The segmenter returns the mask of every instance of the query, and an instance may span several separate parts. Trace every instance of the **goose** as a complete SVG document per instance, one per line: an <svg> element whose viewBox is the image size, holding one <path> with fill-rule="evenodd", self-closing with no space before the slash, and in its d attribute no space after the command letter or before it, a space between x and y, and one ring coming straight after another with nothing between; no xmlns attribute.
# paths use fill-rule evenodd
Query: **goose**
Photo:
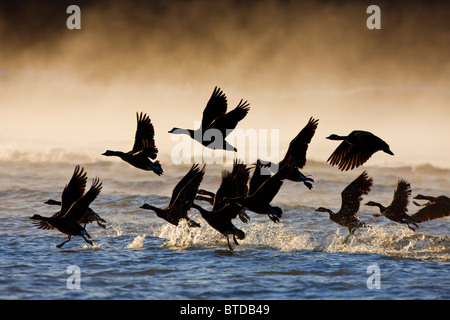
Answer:
<svg viewBox="0 0 450 320"><path fill-rule="evenodd" d="M106 221L98 215L95 211L90 208L88 208L84 217L79 221L78 222L79 224L83 224L84 227L86 227L86 224L89 223L96 221L98 225L99 226L104 229L106 229L106 226L102 223L106 223ZM44 204L51 205L56 205L61 206L61 201L53 200L54 199L50 199L46 201L45 200Z"/></svg>
<svg viewBox="0 0 450 320"><path fill-rule="evenodd" d="M222 178L221 183L216 193L211 192L200 188L196 197L196 200L206 201L212 205L212 210L215 211L219 210L227 204L227 199L236 197L247 194L248 190L247 184L249 179L249 174L250 168L247 168L245 164L236 159L233 164L232 171L224 170L222 173ZM245 210L240 210L238 213L239 218L246 224L250 220L249 216L245 212Z"/></svg>
<svg viewBox="0 0 450 320"><path fill-rule="evenodd" d="M417 228L416 220L410 216L406 212L408 211L407 207L409 202L409 197L411 194L411 188L410 183L402 179L398 181L397 187L394 193L393 199L389 206L385 207L381 204L373 201L369 201L366 205L371 206L377 206L380 210L380 214L376 214L373 216L384 216L389 219L398 223L407 224L411 230L415 231L415 229L409 225L412 224Z"/></svg>
<svg viewBox="0 0 450 320"><path fill-rule="evenodd" d="M236 108L227 113L226 113L228 104L226 96L220 88L216 87L215 88L204 110L200 128L194 130L190 129L172 128L168 133L177 134L184 134L189 136L203 145L211 149L220 149L237 152L236 148L228 143L225 139L237 125L247 114L249 110L249 102L241 100Z"/></svg>
<svg viewBox="0 0 450 320"><path fill-rule="evenodd" d="M227 241L228 248L231 252L233 249L230 243L229 235L233 235L234 244L239 245L236 239L243 240L245 237L245 233L241 230L236 227L231 221L237 216L241 209L241 206L232 203L228 203L216 211L209 211L203 208L195 203L193 203L192 207L198 210L202 216L207 222L211 227L215 229L226 237Z"/></svg>
<svg viewBox="0 0 450 320"><path fill-rule="evenodd" d="M200 227L200 224L190 219L187 213L191 207L201 182L205 173L205 164L201 169L198 164L194 164L186 174L177 184L173 190L169 204L166 208L162 209L149 204L144 203L140 208L154 211L157 216L176 226L178 226L181 219L187 220L190 227Z"/></svg>
<svg viewBox="0 0 450 320"><path fill-rule="evenodd" d="M330 220L340 225L348 228L349 234L346 238L343 243L347 242L350 235L353 235L355 230L361 227L370 227L357 218L357 213L360 207L360 203L362 200L362 195L367 195L371 188L373 180L369 177L365 171L346 187L341 193L342 202L340 210L335 213L328 208L320 207L315 210L317 212L325 212L329 213Z"/></svg>
<svg viewBox="0 0 450 320"><path fill-rule="evenodd" d="M415 221L419 223L439 218L445 217L450 215L450 198L443 195L436 197L426 196L419 194L413 198L419 200L427 200L428 202L422 205L423 207L411 216ZM414 202L416 205L420 205L418 203Z"/></svg>
<svg viewBox="0 0 450 320"><path fill-rule="evenodd" d="M373 134L366 131L356 130L351 132L348 136L341 136L334 134L327 137L327 139L334 140L343 140L341 143L327 160L332 166L337 165L340 170L344 171L352 170L362 165L377 151L382 151L390 155L394 155L387 143Z"/></svg>
<svg viewBox="0 0 450 320"><path fill-rule="evenodd" d="M137 120L137 127L134 144L132 150L128 152L116 151L108 150L101 155L107 156L116 156L120 158L124 161L137 168L147 171L152 171L159 176L163 174L163 170L159 161L153 162L151 159L155 160L157 156L158 150L155 145L154 137L155 133L153 125L148 115L141 112L140 114L136 112Z"/></svg>
<svg viewBox="0 0 450 320"><path fill-rule="evenodd" d="M228 199L228 202L238 204L244 208L258 214L267 214L274 223L278 222L282 215L282 209L276 206L272 206L270 203L279 191L283 183L283 180L290 175L294 167L294 161L292 157L288 157L281 168L273 176L265 175L261 175L261 165L258 161L249 184L248 194L237 197Z"/></svg>
<svg viewBox="0 0 450 320"><path fill-rule="evenodd" d="M68 239L55 247L60 248L66 243L70 241L72 236L81 236L88 244L93 245L93 241L89 240L91 238L86 229L79 224L78 221L82 220L87 211L89 206L96 198L99 194L102 188L102 184L98 178L94 178L90 190L83 195L86 183L85 174L82 169L78 165L75 169L74 174L71 180L64 190L62 196L61 212L50 217L44 217L37 214L33 215L30 219L37 220L35 224L38 228L47 230L56 229L68 236Z"/></svg>
<svg viewBox="0 0 450 320"><path fill-rule="evenodd" d="M287 180L298 182L303 182L306 187L311 190L313 187L311 182L315 181L311 178L307 177L301 173L299 169L301 169L305 166L306 162L306 155L309 143L310 143L314 135L318 125L318 120L311 117L306 125L289 144L289 147L283 159L277 166L278 168L283 166L285 161L286 161L287 157L292 156L294 160L295 167L287 178ZM263 164L263 166L270 169L274 165L270 162L268 162Z"/></svg>

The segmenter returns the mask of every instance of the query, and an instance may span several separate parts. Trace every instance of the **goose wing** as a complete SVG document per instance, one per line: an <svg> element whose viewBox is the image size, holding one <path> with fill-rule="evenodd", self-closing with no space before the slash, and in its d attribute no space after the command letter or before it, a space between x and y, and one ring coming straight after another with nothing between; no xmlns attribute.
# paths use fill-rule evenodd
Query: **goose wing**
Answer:
<svg viewBox="0 0 450 320"><path fill-rule="evenodd" d="M201 169L198 164L194 164L188 172L177 184L173 191L171 199L168 207L175 207L180 208L183 210L188 210L192 204L198 191L198 189L205 173L205 164Z"/></svg>
<svg viewBox="0 0 450 320"><path fill-rule="evenodd" d="M306 125L290 143L287 151L286 156L290 155L294 157L295 162L295 166L299 168L303 168L306 163L306 155L309 143L310 143L314 135L318 125L318 120L311 117Z"/></svg>
<svg viewBox="0 0 450 320"><path fill-rule="evenodd" d="M233 168L232 172L228 171L222 171L222 181L214 198L213 211L217 211L226 205L225 198L233 198L247 195L248 191L247 185L249 177L249 168L247 168L245 164L234 161Z"/></svg>
<svg viewBox="0 0 450 320"><path fill-rule="evenodd" d="M411 194L411 188L410 183L402 179L398 181L397 187L394 193L393 199L391 203L386 210L389 210L391 214L395 214L396 215L401 216L405 215L408 210L407 207L409 203L409 197Z"/></svg>
<svg viewBox="0 0 450 320"><path fill-rule="evenodd" d="M441 197L437 197L436 202L430 202L426 204L416 213L410 216L418 222L423 222L439 218L445 217L450 215L450 198L443 196L439 196Z"/></svg>
<svg viewBox="0 0 450 320"><path fill-rule="evenodd" d="M218 117L211 123L207 127L203 127L204 130L211 129L218 129L221 133L224 139L232 130L236 128L237 124L246 116L249 110L249 102L241 100L237 107L231 111L225 114Z"/></svg>
<svg viewBox="0 0 450 320"><path fill-rule="evenodd" d="M292 157L288 157L285 162L284 165L280 167L277 173L267 179L258 188L254 193L250 194L250 196L259 200L266 203L270 203L276 195L280 189L283 183L283 181L292 171L294 167L294 161Z"/></svg>
<svg viewBox="0 0 450 320"><path fill-rule="evenodd" d="M85 191L87 181L87 177L86 173L83 168L77 165L74 170L73 176L69 182L65 187L62 193L61 198L61 212L56 216L64 216L68 211L73 204L82 197Z"/></svg>
<svg viewBox="0 0 450 320"><path fill-rule="evenodd" d="M225 95L220 88L216 87L215 88L203 112L202 123L202 128L204 129L208 127L215 119L225 114L227 110L227 99Z"/></svg>
<svg viewBox="0 0 450 320"><path fill-rule="evenodd" d="M76 221L80 221L86 213L88 209L90 204L94 201L99 194L102 188L102 184L96 176L93 181L91 187L88 192L87 192L78 200L71 206L65 216L66 217Z"/></svg>
<svg viewBox="0 0 450 320"><path fill-rule="evenodd" d="M342 202L340 212L343 216L349 217L354 216L355 218L358 211L360 206L360 202L362 199L362 195L366 195L370 191L373 181L371 177L370 179L365 171L359 176L344 189L341 194Z"/></svg>
<svg viewBox="0 0 450 320"><path fill-rule="evenodd" d="M158 151L156 147L154 138L155 132L154 127L151 120L147 114L141 112L140 114L136 112L137 120L137 126L133 148L130 152L131 153L143 152L148 157L152 159L156 159Z"/></svg>

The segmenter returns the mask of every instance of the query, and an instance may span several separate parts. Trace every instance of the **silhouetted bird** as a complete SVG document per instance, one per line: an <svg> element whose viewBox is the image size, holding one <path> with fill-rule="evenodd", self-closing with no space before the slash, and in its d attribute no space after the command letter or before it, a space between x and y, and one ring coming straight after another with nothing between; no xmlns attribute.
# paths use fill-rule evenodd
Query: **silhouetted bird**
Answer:
<svg viewBox="0 0 450 320"><path fill-rule="evenodd" d="M151 159L155 160L157 156L158 150L155 145L154 134L155 136L154 128L148 115L141 112L140 114L136 113L137 117L137 127L134 144L132 150L126 153L125 152L108 150L101 155L108 156L115 156L119 157L124 161L137 168L148 171L152 171L160 176L163 172L161 165L158 161L153 162Z"/></svg>
<svg viewBox="0 0 450 320"><path fill-rule="evenodd" d="M187 220L190 227L201 227L198 223L190 219L187 214L192 205L198 190L200 184L203 179L205 166L200 169L198 164L194 164L184 177L179 181L173 190L171 198L168 207L164 209L161 209L149 204L144 204L139 208L153 210L157 216L176 226L178 225L180 220L183 219Z"/></svg>
<svg viewBox="0 0 450 320"><path fill-rule="evenodd" d="M202 216L208 223L211 227L215 229L226 237L227 241L228 248L233 251L233 249L229 241L229 235L233 235L234 244L239 245L236 239L236 237L242 241L245 237L245 233L241 230L235 227L232 221L237 215L242 207L238 205L233 203L229 203L220 209L216 211L210 211L206 210L193 202L192 207L198 210Z"/></svg>
<svg viewBox="0 0 450 320"><path fill-rule="evenodd" d="M216 193L205 191L202 193L208 195L212 201L208 200L213 206L211 211L206 210L195 203L191 206L196 209L197 209L210 226L226 237L229 250L233 250L229 240L229 235L232 235L235 244L239 245L236 238L243 240L245 237L245 233L234 225L231 221L239 215L242 221L247 222L249 218L242 210L242 206L235 203L230 203L228 199L247 194L247 185L249 177L249 170L246 165L237 160L234 161L232 171L224 170L222 173L222 181Z"/></svg>
<svg viewBox="0 0 450 320"><path fill-rule="evenodd" d="M306 155L309 143L310 143L314 135L318 125L318 120L311 117L306 125L290 143L287 151L283 160L279 163L277 167L283 167L286 157L292 156L294 160L294 165L295 167L287 178L287 180L298 182L300 181L304 183L307 188L312 189L312 184L310 183L315 181L311 178L307 177L301 173L299 169L301 169L305 166L306 162ZM263 166L270 169L273 164L269 162L262 165Z"/></svg>
<svg viewBox="0 0 450 320"><path fill-rule="evenodd" d="M426 196L419 194L413 199L422 200L426 200L429 202L419 206L424 206L419 211L411 216L415 221L420 223L423 222L439 218L445 217L450 215L450 198L442 195L437 197ZM419 205L415 201L414 204Z"/></svg>
<svg viewBox="0 0 450 320"><path fill-rule="evenodd" d="M195 199L209 202L213 206L212 211L217 211L226 205L229 198L233 198L245 195L248 193L248 189L247 185L249 178L249 168L238 160L234 160L232 171L224 170L222 173L222 177L221 184L216 193L200 189ZM250 219L244 210L240 210L238 214L239 218L244 222L247 223Z"/></svg>
<svg viewBox="0 0 450 320"><path fill-rule="evenodd" d="M51 217L43 217L37 214L34 215L29 219L38 220L36 224L39 229L45 229L47 230L56 229L68 236L68 240L56 246L60 248L66 243L71 240L71 236L81 236L85 241L91 245L93 244L88 233L78 222L82 220L86 213L90 204L92 203L101 191L102 185L98 178L95 178L92 183L90 190L83 195L86 184L86 175L83 171L83 168L77 166L69 183L65 188L62 195L61 212L58 213Z"/></svg>
<svg viewBox="0 0 450 320"><path fill-rule="evenodd" d="M351 170L360 166L366 162L376 151L383 151L391 155L394 155L386 142L369 132L365 131L353 131L347 136L340 136L333 134L326 138L332 140L343 140L343 142L339 145L328 159L327 161L333 166L338 165L339 169L343 171Z"/></svg>
<svg viewBox="0 0 450 320"><path fill-rule="evenodd" d="M415 229L409 225L412 224L418 229L415 219L410 216L406 213L408 211L407 207L409 202L409 197L411 193L411 189L410 185L407 181L403 180L399 180L397 187L394 193L393 199L389 206L385 207L381 204L376 202L370 201L365 205L372 206L377 206L380 210L380 214L376 214L373 216L384 216L389 219L398 223L407 224L411 230L415 231Z"/></svg>
<svg viewBox="0 0 450 320"><path fill-rule="evenodd" d="M344 189L341 194L342 200L341 207L339 211L335 213L331 210L326 208L320 207L314 211L321 212L328 212L329 214L330 220L340 225L348 228L349 234L343 242L346 243L350 235L354 234L355 230L361 227L369 227L357 218L357 213L359 209L362 198L362 195L368 194L372 185L373 180L369 177L365 171L359 176Z"/></svg>
<svg viewBox="0 0 450 320"><path fill-rule="evenodd" d="M88 208L86 213L84 217L79 221L78 222L79 224L83 224L84 227L86 227L86 224L89 223L96 221L99 226L105 229L106 229L106 226L102 223L106 223L106 221L98 215L95 211L90 208ZM54 199L50 199L43 203L45 204L52 205L57 205L61 206L61 201L53 200Z"/></svg>
<svg viewBox="0 0 450 320"><path fill-rule="evenodd" d="M277 222L282 215L282 209L276 206L269 205L270 203L279 191L283 183L283 180L289 176L294 168L294 162L292 157L288 157L285 161L283 166L279 168L278 172L271 176L265 175L261 175L261 166L259 161L258 161L249 184L248 194L227 200L232 203L236 203L249 210L259 214L267 214L272 221Z"/></svg>
<svg viewBox="0 0 450 320"><path fill-rule="evenodd" d="M249 104L245 101L241 100L237 107L231 111L227 113L227 98L220 88L215 87L215 88L203 112L203 116L201 126L197 130L175 128L171 129L168 133L179 134L184 134L188 135L193 139L205 146L212 149L222 149L230 151L237 151L237 149L228 143L225 139L237 125L247 114L249 110Z"/></svg>

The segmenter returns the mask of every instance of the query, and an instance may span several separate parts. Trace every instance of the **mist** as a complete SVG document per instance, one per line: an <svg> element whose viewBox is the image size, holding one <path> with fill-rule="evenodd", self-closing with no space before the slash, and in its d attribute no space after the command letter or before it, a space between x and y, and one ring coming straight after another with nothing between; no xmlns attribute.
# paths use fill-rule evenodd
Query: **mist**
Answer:
<svg viewBox="0 0 450 320"><path fill-rule="evenodd" d="M324 137L332 133L344 135L356 129L369 130L388 142L396 157L376 153L371 160L372 164L395 165L426 163L446 167L450 165L450 107L450 29L448 21L449 4L443 2L353 1L198 1L57 1L41 1L1 2L0 22L0 150L45 153L60 148L73 152L91 152L99 157L107 149L127 151L132 147L136 125L136 111L148 113L156 129L156 142L161 155L169 155L176 144L167 131L174 127L193 128L195 121L200 121L203 110L215 86L219 86L227 96L230 110L242 99L250 102L250 113L237 126L242 129L279 129L280 156L284 155L290 141L303 127L311 116L319 119L319 126L308 151L308 158L325 162L337 145ZM81 9L81 30L68 30L66 7L76 3ZM366 7L376 3L381 9L381 30L368 30Z"/></svg>

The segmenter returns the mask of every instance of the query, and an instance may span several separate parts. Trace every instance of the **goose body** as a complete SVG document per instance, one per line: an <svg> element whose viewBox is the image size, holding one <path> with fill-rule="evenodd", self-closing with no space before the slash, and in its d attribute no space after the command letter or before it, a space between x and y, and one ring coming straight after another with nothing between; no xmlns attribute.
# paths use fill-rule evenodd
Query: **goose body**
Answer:
<svg viewBox="0 0 450 320"><path fill-rule="evenodd" d="M351 170L364 164L376 152L381 151L394 156L388 144L380 138L369 132L360 130L356 130L351 132L348 136L341 136L334 134L330 135L327 139L334 140L342 140L342 142L327 160L332 166L337 165L340 170L343 171Z"/></svg>
<svg viewBox="0 0 450 320"><path fill-rule="evenodd" d="M318 120L311 117L308 122L305 126L290 143L287 151L284 157L280 163L276 167L283 167L288 157L292 157L294 162L294 167L291 172L286 179L291 181L298 182L303 182L308 189L312 189L312 183L314 180L304 175L299 169L301 169L305 166L306 162L306 155L309 143L310 143L314 135L318 125ZM269 169L274 165L270 162L261 165Z"/></svg>
<svg viewBox="0 0 450 320"><path fill-rule="evenodd" d="M372 179L368 177L367 173L365 171L353 181L342 191L341 195L342 201L340 210L336 213L327 208L320 207L314 211L329 213L330 220L340 225L348 228L349 235L343 242L347 242L349 236L352 235L356 229L368 226L357 218L357 213L359 210L362 195L368 194L372 185Z"/></svg>
<svg viewBox="0 0 450 320"><path fill-rule="evenodd" d="M168 206L162 209L149 204L143 204L140 208L154 211L157 216L176 226L178 226L181 219L186 219L191 227L199 227L199 224L188 217L188 212L191 207L196 195L197 195L198 189L205 173L205 165L201 169L198 164L194 164L188 172L177 184L173 190L171 198Z"/></svg>
<svg viewBox="0 0 450 320"><path fill-rule="evenodd" d="M413 198L419 200L427 200L428 202L420 206L424 206L411 216L415 221L420 223L431 220L445 217L450 215L450 198L442 195L437 197L429 196L425 196L420 194Z"/></svg>
<svg viewBox="0 0 450 320"><path fill-rule="evenodd" d="M249 110L249 105L246 100L245 103L242 99L236 108L227 113L228 102L226 97L220 88L216 87L215 88L204 110L200 128L195 130L189 129L174 128L169 131L169 133L176 134L184 134L189 136L206 147L213 149L220 149L237 152L237 150L234 146L230 145L225 139L237 125L247 114Z"/></svg>
<svg viewBox="0 0 450 320"><path fill-rule="evenodd" d="M136 113L137 119L137 129L135 135L135 139L133 147L131 151L127 152L108 150L101 155L107 156L113 156L121 158L122 160L135 167L147 171L152 171L158 175L163 175L163 170L159 161L151 161L156 159L158 151L156 147L154 137L155 133L153 125L148 115L141 112L140 114Z"/></svg>
<svg viewBox="0 0 450 320"><path fill-rule="evenodd" d="M371 206L377 206L380 210L380 214L374 216L384 216L389 219L398 223L407 224L411 230L415 231L415 229L409 225L411 224L418 228L418 226L415 219L411 217L407 214L408 209L407 208L409 201L409 197L411 193L411 189L410 185L407 181L403 180L399 180L396 189L394 193L393 199L390 204L386 207L379 203L373 201L369 201L366 205Z"/></svg>
<svg viewBox="0 0 450 320"><path fill-rule="evenodd" d="M93 244L87 231L79 223L85 216L90 204L96 199L102 188L102 184L97 177L93 180L92 185L88 192L84 193L87 178L83 168L76 166L74 173L69 183L65 188L62 195L61 211L51 217L44 217L37 214L33 215L30 219L36 220L36 226L40 229L45 229L47 230L56 229L68 236L68 240L56 246L60 248L66 243L71 240L71 236L81 236L85 241L91 245Z"/></svg>

